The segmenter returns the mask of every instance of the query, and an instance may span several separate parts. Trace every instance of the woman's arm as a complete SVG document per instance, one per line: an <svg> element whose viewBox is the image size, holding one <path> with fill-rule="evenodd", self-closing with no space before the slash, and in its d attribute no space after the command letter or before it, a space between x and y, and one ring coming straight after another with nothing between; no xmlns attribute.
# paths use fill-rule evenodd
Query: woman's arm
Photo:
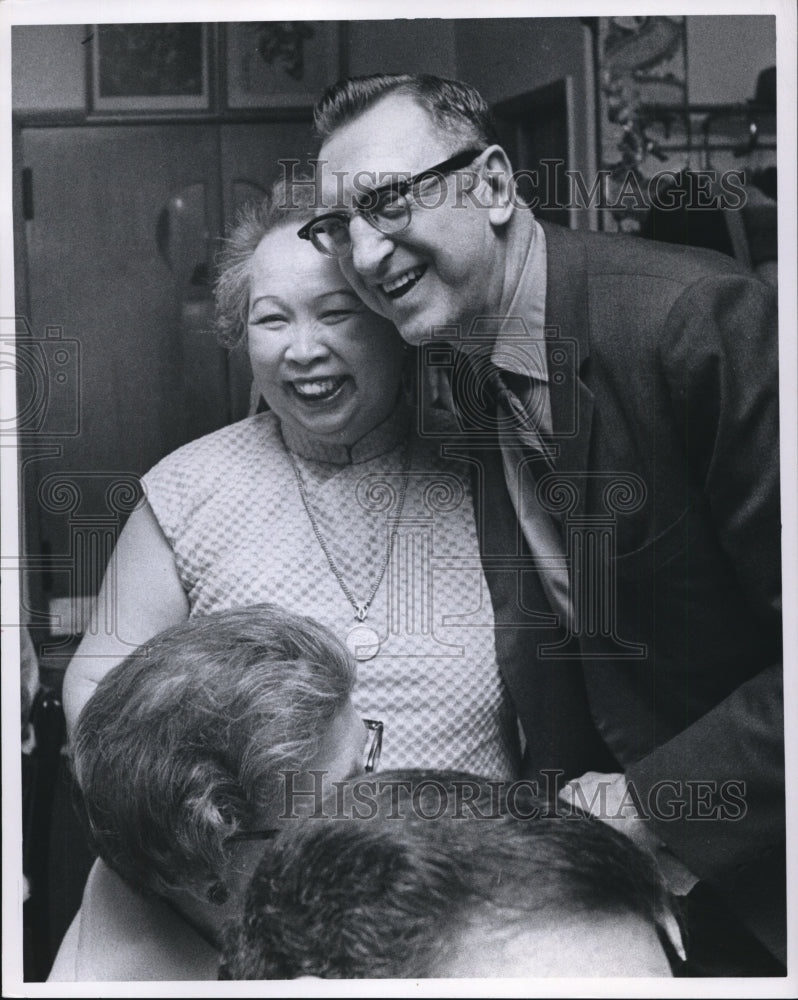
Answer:
<svg viewBox="0 0 798 1000"><path fill-rule="evenodd" d="M91 624L71 661L64 678L63 697L68 737L72 733L80 711L102 677L134 649L162 630L187 618L189 614L189 603L178 576L173 551L147 503L131 514L120 536L107 570L92 616ZM97 609L115 608L115 634L107 634Z"/></svg>

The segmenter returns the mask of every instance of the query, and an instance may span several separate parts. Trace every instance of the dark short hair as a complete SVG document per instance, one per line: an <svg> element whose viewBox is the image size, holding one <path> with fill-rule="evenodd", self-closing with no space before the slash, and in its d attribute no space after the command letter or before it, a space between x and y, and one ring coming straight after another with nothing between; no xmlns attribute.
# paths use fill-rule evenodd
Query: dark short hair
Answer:
<svg viewBox="0 0 798 1000"><path fill-rule="evenodd" d="M622 835L587 815L554 816L523 782L514 785L456 772L396 771L352 784L345 809L325 818L297 822L297 832L286 831L266 850L250 885L241 922L229 931L221 977L233 979L296 978L304 974L327 978L410 978L436 976L456 937L482 912L497 926L528 924L530 915L546 912L634 913L658 928L671 903L654 863ZM463 808L465 787L470 785L469 809ZM366 797L375 804L365 809Z"/></svg>
<svg viewBox="0 0 798 1000"><path fill-rule="evenodd" d="M495 124L485 100L475 88L464 82L425 74L377 74L368 76L353 77L338 82L327 89L314 108L314 125L320 137L324 140L343 125L357 117L384 97L393 94L404 94L411 97L430 114L436 125L458 139L486 147L498 142Z"/></svg>
<svg viewBox="0 0 798 1000"><path fill-rule="evenodd" d="M247 202L239 211L216 257L216 279L214 287L215 309L215 327L218 341L223 346L232 348L244 345L246 340L251 274L251 260L261 241L268 233L285 226L299 227L313 216L317 204L313 179L304 175L298 175L288 180L279 180L262 200Z"/></svg>
<svg viewBox="0 0 798 1000"><path fill-rule="evenodd" d="M345 704L356 680L352 659L331 632L314 621L267 603L195 617L158 635L106 674L80 714L72 746L72 767L82 794L92 845L107 864L135 887L160 894L183 887L201 897L219 881L228 853L226 842L239 831L256 827L279 800L281 769L301 769L316 754L332 720Z"/></svg>

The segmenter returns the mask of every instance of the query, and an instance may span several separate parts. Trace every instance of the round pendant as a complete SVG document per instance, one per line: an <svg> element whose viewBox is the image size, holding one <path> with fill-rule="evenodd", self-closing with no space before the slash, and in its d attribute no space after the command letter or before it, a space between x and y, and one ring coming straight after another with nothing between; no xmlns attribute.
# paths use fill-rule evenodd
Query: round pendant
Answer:
<svg viewBox="0 0 798 1000"><path fill-rule="evenodd" d="M365 661L371 659L378 653L380 646L379 634L372 628L363 624L357 624L349 631L346 638L346 644L349 650L358 661Z"/></svg>

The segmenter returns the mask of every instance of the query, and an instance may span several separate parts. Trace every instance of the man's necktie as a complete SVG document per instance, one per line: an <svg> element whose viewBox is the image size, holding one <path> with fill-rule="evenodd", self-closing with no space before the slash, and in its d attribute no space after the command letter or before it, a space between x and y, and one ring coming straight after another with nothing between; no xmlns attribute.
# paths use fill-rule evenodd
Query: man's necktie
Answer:
<svg viewBox="0 0 798 1000"><path fill-rule="evenodd" d="M538 428L539 415L534 404L532 379L502 371L491 364L485 371L486 385L497 406L497 432L501 448L507 487L522 530L532 555L544 561L540 574L543 586L552 608L560 617L560 623L567 628L571 613L568 573L561 530L552 513L542 507L537 497L537 484L544 475L554 471L553 452L542 438Z"/></svg>
<svg viewBox="0 0 798 1000"><path fill-rule="evenodd" d="M485 569L496 614L496 648L501 669L511 691L526 736L525 775L540 782L541 795L556 791L549 782L551 772L575 778L590 769L611 772L619 769L595 729L589 707L581 663L548 658L539 651L563 634L527 617L530 613L557 611L565 628L569 622L568 579L558 521L536 501L535 489L542 476L552 471L552 450L538 430L542 408L534 406L542 397L526 399L524 389L534 390L538 383L520 376L512 391L508 383L516 379L496 367L488 356L473 353L459 358L452 376L452 393L462 427L474 439L474 465L481 468L485 493L478 523L481 545L488 558ZM539 572L511 571L515 558L528 552L537 560ZM514 513L523 537L516 537L517 527L508 523ZM495 557L510 556L504 567ZM504 490L495 481L502 476Z"/></svg>

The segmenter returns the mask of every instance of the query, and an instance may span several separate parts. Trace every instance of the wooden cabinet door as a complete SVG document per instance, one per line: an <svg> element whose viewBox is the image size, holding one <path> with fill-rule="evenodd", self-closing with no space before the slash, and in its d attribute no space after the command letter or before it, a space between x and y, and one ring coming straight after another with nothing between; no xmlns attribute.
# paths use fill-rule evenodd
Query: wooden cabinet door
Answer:
<svg viewBox="0 0 798 1000"><path fill-rule="evenodd" d="M207 126L170 126L29 128L22 135L22 158L31 180L25 235L27 253L30 348L48 367L47 412L40 437L27 444L22 476L23 506L39 506L38 539L26 538L28 555L46 554L44 589L54 596L96 592L114 536L127 514L132 479L180 444L229 420L225 356L209 330L203 339L187 346L182 330L187 292L185 275L177 273L157 247L163 243L163 210L187 191L199 205L197 276L210 266L214 237L220 228L218 154L215 130ZM188 410L185 372L193 367L205 373L202 410Z"/></svg>
<svg viewBox="0 0 798 1000"><path fill-rule="evenodd" d="M278 175L280 157L307 161L314 145L309 122L55 127L23 129L20 165L30 173L24 231L27 278L29 335L23 331L19 341L37 372L46 369L45 414L41 434L28 437L22 463L23 508L39 515L29 519L23 536L29 563L41 576L32 589L40 607L52 598L96 594L108 558L134 498L136 478L177 446L247 414L251 377L245 351L229 353L218 347L212 327L211 287L218 240L244 200L264 194Z"/></svg>

